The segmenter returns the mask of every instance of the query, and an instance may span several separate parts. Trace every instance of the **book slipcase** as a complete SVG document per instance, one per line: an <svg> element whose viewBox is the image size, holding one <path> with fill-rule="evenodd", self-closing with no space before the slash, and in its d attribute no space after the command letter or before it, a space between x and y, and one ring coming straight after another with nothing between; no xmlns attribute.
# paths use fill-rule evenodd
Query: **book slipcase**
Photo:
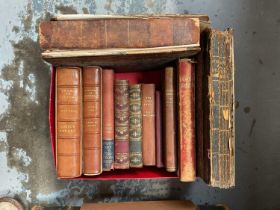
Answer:
<svg viewBox="0 0 280 210"><path fill-rule="evenodd" d="M204 61L195 66L197 72L197 68L201 68L200 73L201 78L198 81L202 84L195 84L195 91L200 91L203 102L195 101L200 104L200 108L203 113L203 118L200 123L196 123L196 127L203 127L203 133L199 141L196 135L196 143L203 143L203 145L197 145L197 152L196 157L197 161L196 166L197 170L196 175L202 177L208 184L219 187L226 188L234 186L234 179L235 175L234 170L234 98L233 49L232 40L225 39L225 44L221 43L219 46L226 48L222 56L228 56L231 63L221 59L213 60L212 55L219 56L214 53L220 53L210 49L217 46L207 16L181 16L188 18L196 18L200 24L200 44L189 46L162 46L158 48L148 48L126 49L114 48L98 50L91 49L78 51L76 50L44 50L42 54L43 58L52 64L50 89L49 108L49 118L51 142L54 159L54 163L56 166L55 131L55 66L82 66L89 65L115 69L115 79L128 79L132 84L141 83L154 83L158 88L161 84L160 73L168 65L176 66L176 62L181 58L188 58L192 59L194 63L201 62L201 56ZM229 64L225 68L229 68L232 73L227 75L229 78L224 77L221 79L230 81L230 86L232 103L226 112L220 113L230 121L227 136L222 138L228 138L229 148L221 152L216 150L214 155L211 153L213 145L216 139L213 133L213 126L219 126L219 124L214 124L219 116L215 116L215 105L213 105L213 95L209 94L209 89L215 91L219 91L219 87L213 86L212 80L215 75L211 75L211 68L221 69L216 66L217 62L221 63L217 65ZM178 172L167 172L165 168L149 167L145 166L142 168L132 168L125 170L119 170L105 171L101 174L96 176L82 176L73 179L104 180L127 179L150 179L173 178L179 178ZM218 164L233 164L230 171L224 174L220 171L216 172L213 168L213 163ZM217 155L218 152L230 155L226 162ZM223 180L218 180L217 173L222 177L227 176L226 179L231 179L230 183L222 183ZM196 122L202 116L196 113ZM225 129L224 121L221 125L221 129ZM163 18L166 16L159 16L158 19ZM231 35L232 31L226 31ZM124 16L124 19L131 17Z"/></svg>

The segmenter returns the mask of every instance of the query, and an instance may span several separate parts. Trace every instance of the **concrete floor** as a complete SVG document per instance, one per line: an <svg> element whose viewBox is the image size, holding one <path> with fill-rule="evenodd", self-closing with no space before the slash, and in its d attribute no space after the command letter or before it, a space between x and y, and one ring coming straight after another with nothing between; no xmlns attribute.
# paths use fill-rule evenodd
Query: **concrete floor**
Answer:
<svg viewBox="0 0 280 210"><path fill-rule="evenodd" d="M0 0L0 107L0 196L14 196L22 201L28 209L32 204L37 203L49 205L80 205L84 202L89 201L111 202L129 200L174 199L190 199L199 204L207 204L223 203L227 204L233 209L280 209L280 151L280 113L279 109L280 99L280 58L280 1L250 0L222 1L192 0L188 1L176 0L164 0L160 1L150 0L141 1L131 0L113 0L101 1L97 0L61 1L36 0L30 1L17 0L9 1ZM205 13L209 15L215 28L223 29L231 25L235 30L236 96L236 188L229 190L221 190L209 187L200 180L192 184L182 184L175 180L109 181L60 181L55 178L48 127L48 92L50 76L49 65L41 60L37 31L39 21L61 13L121 14L156 13Z"/></svg>

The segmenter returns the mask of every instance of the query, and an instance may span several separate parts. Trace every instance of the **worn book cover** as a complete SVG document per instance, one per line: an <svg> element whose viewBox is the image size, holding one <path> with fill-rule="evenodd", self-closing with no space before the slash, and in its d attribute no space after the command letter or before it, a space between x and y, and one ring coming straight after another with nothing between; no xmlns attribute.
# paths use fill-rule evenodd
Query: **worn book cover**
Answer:
<svg viewBox="0 0 280 210"><path fill-rule="evenodd" d="M205 72L206 72L204 81L206 98L204 105L205 114L204 121L204 140L205 147L204 152L208 157L205 161L204 165L209 168L209 174L203 178L212 186L222 188L228 188L235 185L235 132L234 128L235 124L234 115L234 64L233 31L229 29L225 31L210 30L207 39Z"/></svg>

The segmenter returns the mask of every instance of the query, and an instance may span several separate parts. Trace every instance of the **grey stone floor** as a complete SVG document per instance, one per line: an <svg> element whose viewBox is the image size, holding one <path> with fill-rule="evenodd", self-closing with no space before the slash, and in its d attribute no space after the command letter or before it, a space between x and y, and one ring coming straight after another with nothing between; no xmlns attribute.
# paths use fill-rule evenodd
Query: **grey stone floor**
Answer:
<svg viewBox="0 0 280 210"><path fill-rule="evenodd" d="M0 196L14 196L22 201L28 209L31 204L37 203L49 205L80 205L85 201L106 202L112 202L130 200L175 199L190 199L199 204L207 204L226 203L233 209L280 209L280 154L279 150L280 146L280 73L279 69L280 63L280 1L250 0L223 1L191 0L187 1L177 0L164 0L160 1L150 0L141 1L131 0L114 0L100 1L96 0L62 1L35 0L31 1L16 0L10 1L0 0L0 157ZM221 190L209 187L200 180L192 184L182 184L175 180L109 181L104 182L96 181L62 181L56 180L52 158L48 127L48 92L50 77L50 66L41 60L37 32L39 20L48 19L51 15L62 13L120 14L159 13L205 13L209 15L215 28L223 29L231 25L235 30L236 100L236 188L229 190Z"/></svg>

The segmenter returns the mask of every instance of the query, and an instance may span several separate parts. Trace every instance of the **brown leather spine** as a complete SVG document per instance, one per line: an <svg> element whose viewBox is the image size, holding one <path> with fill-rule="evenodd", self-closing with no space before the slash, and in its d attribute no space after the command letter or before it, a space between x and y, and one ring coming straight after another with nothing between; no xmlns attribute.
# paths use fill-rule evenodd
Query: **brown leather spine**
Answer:
<svg viewBox="0 0 280 210"><path fill-rule="evenodd" d="M175 77L174 68L172 67L167 67L165 68L164 79L164 96L163 109L164 117L163 121L164 129L165 155L165 166L167 171L171 172L175 172L177 169L177 141L176 136L177 138L176 125L176 108L175 103L176 97Z"/></svg>
<svg viewBox="0 0 280 210"><path fill-rule="evenodd" d="M114 71L110 69L103 69L102 74L102 165L103 171L109 171L113 169L114 167Z"/></svg>
<svg viewBox="0 0 280 210"><path fill-rule="evenodd" d="M155 129L155 85L153 84L142 84L142 109L143 131L143 164L146 166L155 166L156 164L156 150Z"/></svg>
<svg viewBox="0 0 280 210"><path fill-rule="evenodd" d="M180 59L178 67L178 86L179 108L178 112L179 118L179 143L180 147L179 150L180 154L179 159L179 172L181 181L186 182L194 181L196 176L196 161L195 138L195 80L195 76L194 67L190 60L186 59Z"/></svg>
<svg viewBox="0 0 280 210"><path fill-rule="evenodd" d="M82 129L82 125L81 120L82 120L81 111L82 88L81 87L81 69L73 67L57 67L56 70L56 153L57 163L56 168L58 177L65 178L70 178L77 177L81 175L81 162L82 158L81 151Z"/></svg>
<svg viewBox="0 0 280 210"><path fill-rule="evenodd" d="M181 17L157 17L133 18L112 18L88 20L76 20L54 21L45 21L41 22L39 27L40 41L40 45L42 49L93 49L116 48L140 48L157 47L183 45L195 45L199 46L200 31L198 18Z"/></svg>
<svg viewBox="0 0 280 210"><path fill-rule="evenodd" d="M83 154L84 166L83 173L86 175L99 175L102 171L101 162L102 152L101 148L102 144L101 133L101 80L102 72L101 68L97 67L85 67L83 70Z"/></svg>
<svg viewBox="0 0 280 210"><path fill-rule="evenodd" d="M160 168L164 167L163 158L163 146L162 129L162 107L161 103L162 103L161 97L161 93L160 91L156 91L156 98L155 96L156 104L155 102L156 106L156 165L159 169Z"/></svg>
<svg viewBox="0 0 280 210"><path fill-rule="evenodd" d="M115 159L114 168L117 169L128 169L129 167L129 91L128 80L115 80L114 95L115 101L115 155Z"/></svg>

